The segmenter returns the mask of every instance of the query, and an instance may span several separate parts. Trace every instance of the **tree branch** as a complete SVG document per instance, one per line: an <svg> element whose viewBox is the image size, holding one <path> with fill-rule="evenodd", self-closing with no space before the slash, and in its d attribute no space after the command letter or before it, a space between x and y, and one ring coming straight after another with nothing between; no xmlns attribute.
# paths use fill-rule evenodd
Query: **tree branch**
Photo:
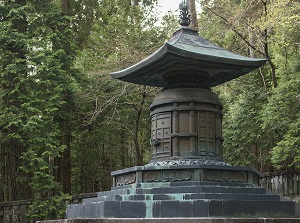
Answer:
<svg viewBox="0 0 300 223"><path fill-rule="evenodd" d="M237 29L237 28L224 17L218 14L211 9L209 8L206 9L208 10L218 17L222 19L228 27L232 29L247 45L260 54L264 56L266 56L266 54L262 51L257 48L246 39Z"/></svg>

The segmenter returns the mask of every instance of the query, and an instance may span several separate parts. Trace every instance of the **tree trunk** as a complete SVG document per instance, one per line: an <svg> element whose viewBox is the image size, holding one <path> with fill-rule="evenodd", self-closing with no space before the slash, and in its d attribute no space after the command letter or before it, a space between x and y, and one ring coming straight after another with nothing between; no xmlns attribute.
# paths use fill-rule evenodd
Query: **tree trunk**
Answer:
<svg viewBox="0 0 300 223"><path fill-rule="evenodd" d="M60 121L61 126L61 130L63 135L61 139L61 145L65 146L65 149L61 156L55 159L55 163L58 168L54 171L56 181L60 183L61 184L63 193L70 193L71 191L71 138L71 131L72 129L70 117L71 113L70 109L68 105L71 102L68 100L71 100L69 96L70 93L67 92L64 94L68 94L67 99L65 99L67 103L65 107L62 108L62 112L64 112L69 115Z"/></svg>
<svg viewBox="0 0 300 223"><path fill-rule="evenodd" d="M137 6L139 2L139 0L131 0L131 4L134 6Z"/></svg>
<svg viewBox="0 0 300 223"><path fill-rule="evenodd" d="M70 137L69 130L65 130L64 135L62 139L62 145L65 145L66 147L64 151L61 155L61 157L56 158L56 166L58 167L54 172L55 177L56 181L60 183L61 184L63 193L71 193L71 161L70 142Z"/></svg>
<svg viewBox="0 0 300 223"><path fill-rule="evenodd" d="M255 45L254 44L253 36L251 30L251 28L248 24L248 34L249 42L251 45ZM249 56L252 58L254 58L254 51L252 47L248 46L249 52Z"/></svg>
<svg viewBox="0 0 300 223"><path fill-rule="evenodd" d="M125 146L123 142L125 141L125 134L124 130L121 129L120 134L120 139L121 143L120 148L121 152L120 150L121 154L121 167L122 169L126 167L127 152L127 148Z"/></svg>
<svg viewBox="0 0 300 223"><path fill-rule="evenodd" d="M272 80L274 88L275 88L279 85L277 83L276 70L275 65L272 61L269 54L269 45L268 40L269 42L269 35L267 27L264 31L264 39L265 37L264 44L264 48L265 54L268 59L268 62L271 68L272 78ZM269 16L268 15L268 10L267 6L268 2L266 1L261 0L262 3L264 8L265 17Z"/></svg>
<svg viewBox="0 0 300 223"><path fill-rule="evenodd" d="M64 15L69 15L70 4L69 0L61 0L61 7Z"/></svg>
<svg viewBox="0 0 300 223"><path fill-rule="evenodd" d="M65 150L61 155L61 157L57 157L55 161L57 168L55 172L54 170L55 179L60 183L62 187L62 191L65 193L70 193L71 191L71 145L70 147L71 141L71 133L72 129L71 122L71 117L70 119L72 107L71 102L71 93L67 89L64 93L64 98L67 104L63 107L61 112L63 112L68 115L66 115L61 121L58 122L61 124L61 130L63 134L61 141L61 144L65 146ZM69 12L70 4L70 0L61 0L61 4L62 10L64 15L68 16ZM70 49L64 49L67 53ZM66 69L71 70L69 67ZM68 47L67 45L66 48Z"/></svg>
<svg viewBox="0 0 300 223"><path fill-rule="evenodd" d="M193 29L198 31L199 28L198 27L197 14L195 0L189 0L189 13L191 16L191 22L190 27Z"/></svg>
<svg viewBox="0 0 300 223"><path fill-rule="evenodd" d="M5 169L5 159L6 155L4 153L1 148L1 142L0 145L0 165L1 163L0 168L0 202L4 202L4 198L5 182L6 182L5 177L6 176Z"/></svg>
<svg viewBox="0 0 300 223"><path fill-rule="evenodd" d="M147 94L146 93L146 86L144 86L142 92L142 97L138 107L136 109L137 113L135 122L134 139L134 143L137 159L137 165L143 165L143 159L141 150L138 139L139 139L138 136L140 121L143 109L143 105L144 105Z"/></svg>

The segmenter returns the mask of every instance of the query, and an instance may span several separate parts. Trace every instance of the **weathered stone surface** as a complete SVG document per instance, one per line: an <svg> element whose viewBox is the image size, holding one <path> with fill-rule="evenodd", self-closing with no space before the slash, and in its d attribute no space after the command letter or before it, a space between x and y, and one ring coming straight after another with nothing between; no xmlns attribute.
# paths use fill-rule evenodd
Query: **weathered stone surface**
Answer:
<svg viewBox="0 0 300 223"><path fill-rule="evenodd" d="M37 222L40 223L299 223L300 219L298 218L180 218L164 219L160 219L155 218L151 219L69 219L61 220L47 221Z"/></svg>
<svg viewBox="0 0 300 223"><path fill-rule="evenodd" d="M177 182L172 185L168 183L155 184L149 183L144 183L135 185L130 185L114 188L110 191L98 193L98 200L95 198L85 199L82 204L69 205L67 211L67 218L71 219L76 218L171 218L188 217L192 218L197 217L248 217L252 216L261 217L300 217L300 205L294 202L288 201L284 201L280 196L272 194L264 188L260 188L250 184L215 182Z"/></svg>
<svg viewBox="0 0 300 223"><path fill-rule="evenodd" d="M232 184L241 183L246 183L258 185L259 181L259 177L260 173L256 169L249 167L208 165L201 165L197 164L191 165L180 165L167 163L169 164L165 166L161 165L157 166L139 166L128 168L122 170L114 171L110 174L113 176L113 187L121 187L128 185L134 185L146 183L153 183L153 185L158 185L161 183L176 183L197 181L202 182L215 182L234 183Z"/></svg>

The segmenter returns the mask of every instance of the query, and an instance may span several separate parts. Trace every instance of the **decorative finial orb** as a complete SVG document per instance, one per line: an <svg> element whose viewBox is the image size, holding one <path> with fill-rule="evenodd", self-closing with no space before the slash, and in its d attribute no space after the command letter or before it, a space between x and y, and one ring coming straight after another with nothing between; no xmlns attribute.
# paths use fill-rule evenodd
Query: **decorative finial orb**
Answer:
<svg viewBox="0 0 300 223"><path fill-rule="evenodd" d="M190 17L190 15L188 15L188 8L189 10L188 3L187 4L186 0L183 0L183 2L179 4L180 13L179 18L180 18L179 20L179 24L184 27L188 27L189 26L191 22Z"/></svg>
<svg viewBox="0 0 300 223"><path fill-rule="evenodd" d="M187 6L186 2L183 2L179 4L179 9L184 11L188 11L188 4Z"/></svg>

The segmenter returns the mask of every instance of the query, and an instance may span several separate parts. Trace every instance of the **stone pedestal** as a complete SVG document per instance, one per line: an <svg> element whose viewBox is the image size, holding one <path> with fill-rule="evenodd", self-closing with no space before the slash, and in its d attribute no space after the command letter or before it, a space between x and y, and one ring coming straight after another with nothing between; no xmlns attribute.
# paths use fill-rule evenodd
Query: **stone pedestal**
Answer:
<svg viewBox="0 0 300 223"><path fill-rule="evenodd" d="M280 196L272 194L265 189L257 186L259 177L259 173L254 168L224 166L220 165L203 165L198 164L180 165L173 163L164 163L167 165L134 167L113 172L112 175L114 180L113 187L110 191L103 192L99 192L97 197L84 199L81 204L69 205L67 209L67 219L94 218L129 218L140 219L171 218L230 217L300 217L300 209L299 204L285 200Z"/></svg>
<svg viewBox="0 0 300 223"><path fill-rule="evenodd" d="M43 223L299 223L300 221L298 218L173 218L171 219L71 219L61 220L47 221L43 221Z"/></svg>
<svg viewBox="0 0 300 223"><path fill-rule="evenodd" d="M238 167L228 166L223 162L218 162L224 165L216 165L216 162L204 160L173 160L171 161L166 161L160 162L155 165L138 166L112 172L113 180L113 188L120 188L123 186L139 187L142 185L150 185L158 187L163 183L178 183L199 182L207 184L212 183L225 183L229 185L231 183L241 183L258 186L259 182L259 172L253 168L247 167Z"/></svg>

